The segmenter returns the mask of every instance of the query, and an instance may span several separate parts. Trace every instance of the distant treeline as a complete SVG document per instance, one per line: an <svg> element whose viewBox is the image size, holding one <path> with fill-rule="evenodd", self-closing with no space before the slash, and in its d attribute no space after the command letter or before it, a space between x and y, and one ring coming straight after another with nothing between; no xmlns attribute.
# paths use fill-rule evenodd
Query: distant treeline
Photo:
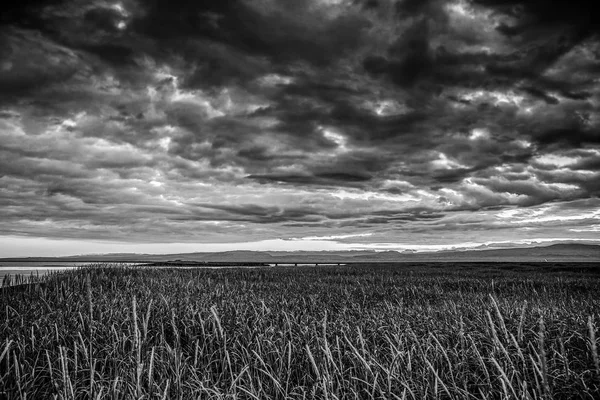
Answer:
<svg viewBox="0 0 600 400"><path fill-rule="evenodd" d="M163 266L187 266L210 267L214 267L237 266L241 267L248 266L256 267L263 266L269 266L269 263L253 262L212 262L192 261L177 260L173 261L161 261L144 264L143 266L150 266L154 267Z"/></svg>

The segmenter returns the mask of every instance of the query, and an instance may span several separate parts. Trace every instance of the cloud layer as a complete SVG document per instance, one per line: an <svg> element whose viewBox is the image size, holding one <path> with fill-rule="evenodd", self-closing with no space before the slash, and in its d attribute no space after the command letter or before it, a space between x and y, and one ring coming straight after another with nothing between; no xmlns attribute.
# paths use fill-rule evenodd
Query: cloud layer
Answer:
<svg viewBox="0 0 600 400"><path fill-rule="evenodd" d="M0 234L17 236L155 243L225 243L314 239L385 249L391 246L559 238L594 239L600 226L600 25L583 1L449 0L358 0L238 1L28 0L2 12L0 25Z"/></svg>

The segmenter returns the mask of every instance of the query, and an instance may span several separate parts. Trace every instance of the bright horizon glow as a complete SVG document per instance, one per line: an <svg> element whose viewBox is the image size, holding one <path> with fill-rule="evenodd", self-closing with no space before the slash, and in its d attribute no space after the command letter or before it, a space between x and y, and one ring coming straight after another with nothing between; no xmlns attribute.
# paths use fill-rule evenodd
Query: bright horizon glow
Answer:
<svg viewBox="0 0 600 400"><path fill-rule="evenodd" d="M38 238L13 236L4 236L2 249L0 249L0 258L55 257L63 257L79 255L99 255L124 253L137 254L153 254L158 255L188 253L205 253L235 251L376 251L397 251L434 252L448 250L466 250L479 248L500 249L524 247L534 245L542 246L558 243L573 243L600 244L600 239L584 238L580 239L566 238L538 238L510 241L472 242L422 245L422 244L374 243L344 243L333 240L308 240L300 238L285 240L281 239L265 240L252 242L230 243L125 243L106 241Z"/></svg>

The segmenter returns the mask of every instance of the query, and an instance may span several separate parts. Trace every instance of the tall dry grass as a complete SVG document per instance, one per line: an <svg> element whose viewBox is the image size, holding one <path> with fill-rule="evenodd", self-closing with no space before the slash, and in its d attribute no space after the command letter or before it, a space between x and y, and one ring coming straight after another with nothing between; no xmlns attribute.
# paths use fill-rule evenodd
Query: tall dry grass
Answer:
<svg viewBox="0 0 600 400"><path fill-rule="evenodd" d="M288 398L357 399L588 399L600 398L600 369L598 365L597 322L600 315L600 276L592 269L576 273L531 267L449 266L406 265L234 270L192 270L94 267L50 275L26 286L3 288L0 297L0 398L119 399L184 399L195 398L284 399Z"/></svg>

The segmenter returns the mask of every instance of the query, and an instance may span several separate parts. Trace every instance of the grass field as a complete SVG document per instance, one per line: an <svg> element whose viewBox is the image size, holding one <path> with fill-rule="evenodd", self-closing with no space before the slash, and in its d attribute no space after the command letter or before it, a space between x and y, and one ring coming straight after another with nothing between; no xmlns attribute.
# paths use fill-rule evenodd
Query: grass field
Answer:
<svg viewBox="0 0 600 400"><path fill-rule="evenodd" d="M598 322L600 318L600 267L592 264L489 264L375 265L299 268L230 269L226 270L115 268L98 266L45 276L41 283L1 289L0 302L0 398L152 399L282 399L286 398L365 399L600 399L600 369L598 357Z"/></svg>

